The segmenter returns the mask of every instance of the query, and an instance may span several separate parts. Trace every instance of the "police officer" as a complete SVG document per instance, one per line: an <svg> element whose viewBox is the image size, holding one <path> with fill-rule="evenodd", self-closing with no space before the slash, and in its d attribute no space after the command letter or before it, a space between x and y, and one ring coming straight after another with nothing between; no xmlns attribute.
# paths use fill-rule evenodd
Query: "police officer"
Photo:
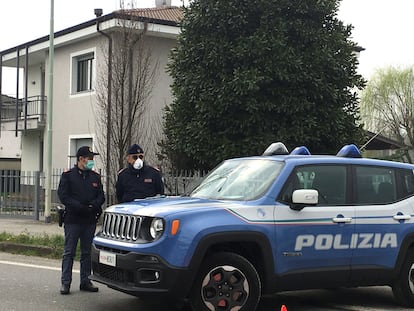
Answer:
<svg viewBox="0 0 414 311"><path fill-rule="evenodd" d="M158 170L148 165L144 161L144 151L138 144L134 144L128 149L127 156L127 160L128 166L119 172L116 184L116 194L118 202L127 202L148 197L154 196L158 194L164 194L164 187L160 173Z"/></svg>
<svg viewBox="0 0 414 311"><path fill-rule="evenodd" d="M58 195L60 200L65 206L64 231L65 238L62 262L61 287L60 294L69 294L72 277L72 269L78 241L80 241L80 291L97 292L99 287L95 287L89 279L91 272L91 246L96 228L96 224L102 212L101 207L105 200L103 188L100 175L91 169L94 167L94 156L99 154L94 152L87 145L79 148L76 155L77 159L77 163L71 170L62 173L58 189Z"/></svg>

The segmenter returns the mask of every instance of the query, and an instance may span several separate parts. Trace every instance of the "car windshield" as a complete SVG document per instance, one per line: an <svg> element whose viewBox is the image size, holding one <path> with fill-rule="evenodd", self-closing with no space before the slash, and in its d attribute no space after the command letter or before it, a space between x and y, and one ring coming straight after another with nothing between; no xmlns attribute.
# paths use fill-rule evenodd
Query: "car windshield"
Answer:
<svg viewBox="0 0 414 311"><path fill-rule="evenodd" d="M278 175L284 163L268 159L259 159L245 158L243 159L235 159L225 161L210 173L204 180L190 195L192 197L213 199L226 200L235 200L244 201L256 199L262 195L270 186Z"/></svg>

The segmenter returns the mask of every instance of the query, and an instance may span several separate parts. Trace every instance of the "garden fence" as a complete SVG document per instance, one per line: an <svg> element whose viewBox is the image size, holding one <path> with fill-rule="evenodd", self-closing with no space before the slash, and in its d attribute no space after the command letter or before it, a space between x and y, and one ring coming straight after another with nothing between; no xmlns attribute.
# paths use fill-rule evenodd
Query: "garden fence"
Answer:
<svg viewBox="0 0 414 311"><path fill-rule="evenodd" d="M0 170L0 216L29 217L37 220L44 216L45 204L45 173L36 171L32 172L28 171L12 170ZM165 187L165 195L174 196L184 195L190 192L194 187L200 183L206 172L192 171L175 171L162 173ZM57 192L60 177L63 171L62 169L54 169L51 175L51 209L52 214L56 213L56 207L61 204L58 199ZM107 198L104 208L116 203L115 197L112 192ZM106 178L102 175L102 182Z"/></svg>

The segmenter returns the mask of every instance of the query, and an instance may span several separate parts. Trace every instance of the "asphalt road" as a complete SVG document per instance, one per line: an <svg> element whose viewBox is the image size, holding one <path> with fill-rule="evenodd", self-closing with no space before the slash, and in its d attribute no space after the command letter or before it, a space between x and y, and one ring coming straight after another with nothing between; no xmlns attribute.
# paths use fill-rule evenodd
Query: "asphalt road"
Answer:
<svg viewBox="0 0 414 311"><path fill-rule="evenodd" d="M78 287L79 281L78 265L75 263L71 293L68 297L59 294L60 282L60 261L41 258L9 254L0 252L0 311L30 311L44 310L53 311L57 310L96 311L110 311L114 310L131 311L174 311L170 306L155 304L146 304L137 298L112 290L102 285L97 284L100 288L99 293L90 293L80 292ZM390 287L374 287L370 288L302 291L281 293L268 297L263 298L257 311L280 311L282 303L286 306L288 311L326 311L330 310L357 311L408 310L401 307L395 302ZM185 307L183 311L189 311Z"/></svg>

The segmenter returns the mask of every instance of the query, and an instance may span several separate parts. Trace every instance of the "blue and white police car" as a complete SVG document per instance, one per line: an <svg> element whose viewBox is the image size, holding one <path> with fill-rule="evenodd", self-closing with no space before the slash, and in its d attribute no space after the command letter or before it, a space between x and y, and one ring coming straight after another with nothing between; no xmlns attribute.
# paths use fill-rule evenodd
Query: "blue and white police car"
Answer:
<svg viewBox="0 0 414 311"><path fill-rule="evenodd" d="M188 197L168 197L152 198L111 206L105 210L102 229L94 238L92 255L93 267L92 279L117 290L143 298L162 297L188 301L194 311L242 310L247 311L255 310L262 295L283 291L303 289L390 285L398 302L408 307L414 306L414 165L404 163L362 158L355 145L347 145L336 155L311 155L306 147L297 147L290 154L282 143L275 143L261 156L231 159L225 161L212 171Z"/></svg>

